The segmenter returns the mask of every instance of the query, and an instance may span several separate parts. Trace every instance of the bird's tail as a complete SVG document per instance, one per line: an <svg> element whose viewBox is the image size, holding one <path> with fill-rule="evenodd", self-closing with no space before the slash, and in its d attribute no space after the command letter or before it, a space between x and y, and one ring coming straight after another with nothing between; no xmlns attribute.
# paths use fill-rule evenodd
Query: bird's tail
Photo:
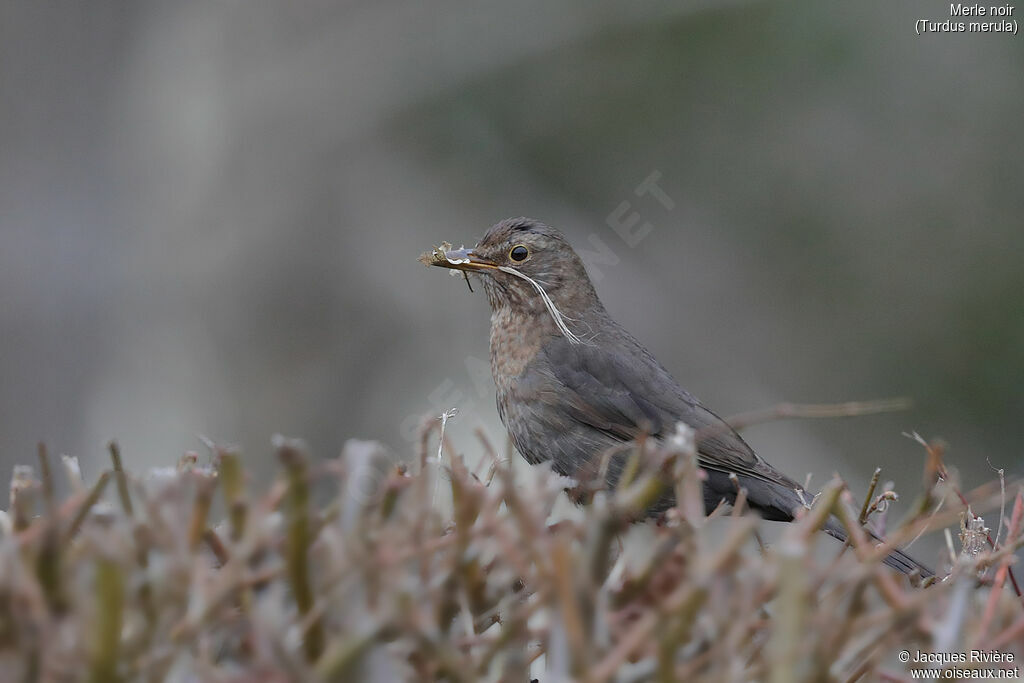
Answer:
<svg viewBox="0 0 1024 683"><path fill-rule="evenodd" d="M885 564L905 574L910 574L916 571L923 578L934 577L934 572L926 566L911 557L900 549L893 549L887 557L883 560ZM830 535L844 543L847 539L847 532L837 520L831 518L825 525L823 530ZM873 539L878 542L885 542L871 531L865 528L865 532Z"/></svg>

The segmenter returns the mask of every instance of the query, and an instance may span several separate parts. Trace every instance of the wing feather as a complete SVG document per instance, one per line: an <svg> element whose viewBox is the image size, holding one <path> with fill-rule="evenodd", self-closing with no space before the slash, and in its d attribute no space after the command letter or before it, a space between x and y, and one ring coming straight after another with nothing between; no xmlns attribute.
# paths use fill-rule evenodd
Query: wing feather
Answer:
<svg viewBox="0 0 1024 683"><path fill-rule="evenodd" d="M672 433L679 421L707 434L698 444L698 458L702 467L728 473L751 476L788 486L791 482L755 454L748 444L728 424L680 387L650 353L629 336L625 343L609 349L605 346L570 344L559 337L541 349L553 381L561 385L561 391L552 393L559 396L559 407L571 417L619 441L629 441L645 430L652 436L665 437Z"/></svg>

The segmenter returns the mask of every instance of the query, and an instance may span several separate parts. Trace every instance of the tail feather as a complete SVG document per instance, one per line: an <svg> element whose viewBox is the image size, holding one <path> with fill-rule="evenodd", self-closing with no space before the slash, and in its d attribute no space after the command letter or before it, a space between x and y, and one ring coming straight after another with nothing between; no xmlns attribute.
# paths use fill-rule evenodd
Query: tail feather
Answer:
<svg viewBox="0 0 1024 683"><path fill-rule="evenodd" d="M913 558L900 549L894 549L882 560L885 564L905 574L910 574L916 572L923 578L933 577L934 573L931 569ZM847 533L838 521L833 519L825 525L824 531L833 537L843 542L847 541ZM871 538L880 543L885 541L866 528L865 531Z"/></svg>
<svg viewBox="0 0 1024 683"><path fill-rule="evenodd" d="M793 511L802 507L807 503L798 493L801 487L776 471L767 470L775 480L738 474L738 486L747 491L747 504L769 521L793 521ZM726 472L703 466L708 478L704 482L705 508L709 514L723 500L731 504L735 501L737 485ZM884 560L885 564L906 574L918 572L923 579L934 576L933 571L899 549L893 549ZM846 529L833 517L825 525L823 531L841 541L847 541ZM864 530L878 543L885 542L868 530Z"/></svg>

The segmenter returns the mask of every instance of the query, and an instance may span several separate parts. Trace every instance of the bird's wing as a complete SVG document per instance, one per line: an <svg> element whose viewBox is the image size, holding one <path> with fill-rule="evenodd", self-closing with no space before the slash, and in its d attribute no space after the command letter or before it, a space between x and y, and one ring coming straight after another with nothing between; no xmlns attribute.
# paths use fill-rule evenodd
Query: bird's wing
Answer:
<svg viewBox="0 0 1024 683"><path fill-rule="evenodd" d="M637 342L628 337L623 344L610 347L569 343L561 337L546 344L541 351L552 380L564 389L551 394L558 397L558 408L569 416L621 441L631 440L645 429L649 435L666 437L674 432L676 423L680 421L705 434L698 442L698 457L701 467L739 475L747 475L777 483L789 484L788 479L755 454L746 442L726 423L678 385L668 372Z"/></svg>

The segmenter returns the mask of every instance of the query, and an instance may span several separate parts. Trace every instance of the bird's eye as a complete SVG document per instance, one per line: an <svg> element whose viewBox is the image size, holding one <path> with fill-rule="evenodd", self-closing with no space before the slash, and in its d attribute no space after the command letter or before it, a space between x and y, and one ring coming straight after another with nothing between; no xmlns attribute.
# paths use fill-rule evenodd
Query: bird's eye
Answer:
<svg viewBox="0 0 1024 683"><path fill-rule="evenodd" d="M516 245L509 251L509 256L513 261L520 262L524 261L529 255L529 249L523 245Z"/></svg>

